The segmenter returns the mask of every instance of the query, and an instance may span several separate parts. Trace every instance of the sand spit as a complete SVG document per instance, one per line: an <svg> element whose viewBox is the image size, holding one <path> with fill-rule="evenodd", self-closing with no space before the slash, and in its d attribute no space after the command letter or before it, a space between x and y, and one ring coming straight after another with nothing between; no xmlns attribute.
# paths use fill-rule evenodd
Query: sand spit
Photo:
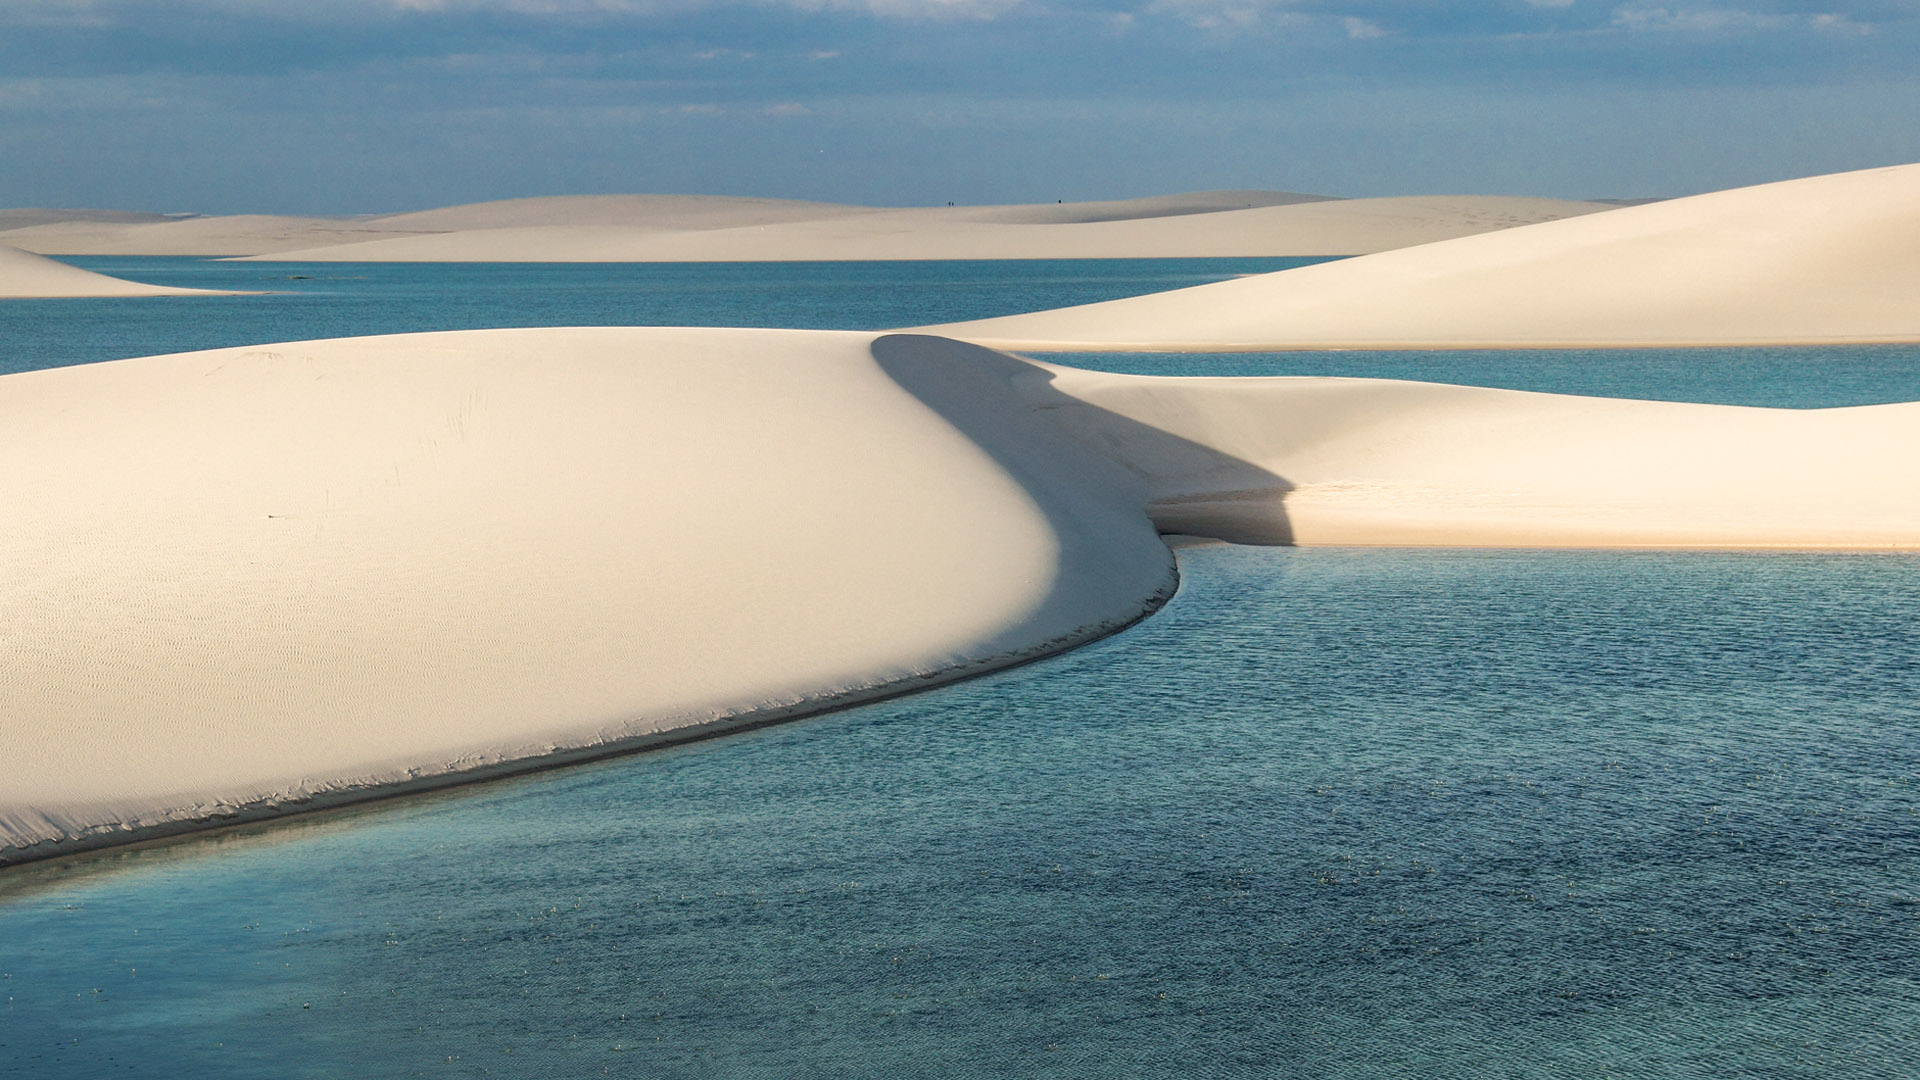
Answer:
<svg viewBox="0 0 1920 1080"><path fill-rule="evenodd" d="M207 295L233 295L219 291L168 287L134 282L92 272L37 255L0 245L0 298L86 298Z"/></svg>
<svg viewBox="0 0 1920 1080"><path fill-rule="evenodd" d="M1920 548L1920 404L1805 411L1640 402L1353 379L1158 379L1061 369L939 337L792 331L593 328L449 333L324 341L158 357L0 376L0 498L11 510L0 548L9 683L0 725L0 863L524 769L762 723L964 675L1071 646L1151 612L1171 591L1172 558L1155 531L1260 543Z"/></svg>
<svg viewBox="0 0 1920 1080"><path fill-rule="evenodd" d="M1794 180L1655 203L1151 296L928 329L1003 348L1113 350L1795 344L1920 340L1920 164Z"/></svg>
<svg viewBox="0 0 1920 1080"><path fill-rule="evenodd" d="M1544 199L1469 196L1345 199L1271 191L1214 191L1097 202L894 209L782 200L710 196L620 195L516 199L408 213L343 219L251 215L154 220L152 215L114 216L92 211L70 221L43 211L0 212L0 242L44 254L109 254L252 257L298 261L791 261L795 260L1342 255L1376 251L1609 209L1606 204Z"/></svg>

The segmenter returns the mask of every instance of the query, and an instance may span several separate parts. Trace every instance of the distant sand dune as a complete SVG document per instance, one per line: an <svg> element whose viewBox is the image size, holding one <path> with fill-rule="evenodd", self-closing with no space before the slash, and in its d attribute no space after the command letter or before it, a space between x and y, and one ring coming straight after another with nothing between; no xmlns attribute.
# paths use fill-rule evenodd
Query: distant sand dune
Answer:
<svg viewBox="0 0 1920 1080"><path fill-rule="evenodd" d="M1776 183L1650 204L1151 296L928 329L1002 347L1137 350L1815 343L1920 340L1920 164Z"/></svg>
<svg viewBox="0 0 1920 1080"><path fill-rule="evenodd" d="M147 222L78 221L43 223L0 233L0 243L50 255L227 256L251 254L317 244L351 243L368 239L412 235L410 230L385 227L355 219L312 218L271 215L234 215Z"/></svg>
<svg viewBox="0 0 1920 1080"><path fill-rule="evenodd" d="M1556 200L1464 196L1339 200L1292 200L1232 209L1178 204L1170 200L1141 200L1131 204L1001 208L940 208L874 211L768 224L669 230L559 225L479 229L378 240L262 256L293 261L480 261L611 262L1216 257L1352 254L1438 240L1611 208Z"/></svg>
<svg viewBox="0 0 1920 1080"><path fill-rule="evenodd" d="M1339 255L1369 252L1608 209L1604 204L1545 199L1469 196L1344 199L1270 191L1214 191L1100 202L892 209L768 199L709 196L621 195L516 199L401 214L342 219L250 215L162 220L46 220L33 211L32 224L7 230L0 215L0 242L47 254L253 256L300 261L707 261Z"/></svg>
<svg viewBox="0 0 1920 1080"><path fill-rule="evenodd" d="M164 222L171 220L168 215L143 212L83 209L18 208L14 209L0 209L0 233L48 224L69 223L134 224Z"/></svg>
<svg viewBox="0 0 1920 1080"><path fill-rule="evenodd" d="M0 298L57 298L222 295L218 291L167 287L134 282L92 272L34 254L0 245Z"/></svg>

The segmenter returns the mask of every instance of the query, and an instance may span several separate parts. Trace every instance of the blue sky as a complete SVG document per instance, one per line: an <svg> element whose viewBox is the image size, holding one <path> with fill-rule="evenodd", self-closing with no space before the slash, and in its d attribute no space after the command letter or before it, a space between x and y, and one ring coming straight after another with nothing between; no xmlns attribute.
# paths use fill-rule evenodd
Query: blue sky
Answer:
<svg viewBox="0 0 1920 1080"><path fill-rule="evenodd" d="M1256 187L1348 195L1477 192L1612 198L1683 193L1920 158L1920 1L1652 3L1638 0L310 0L5 0L0 4L0 205L107 206L165 211L358 213L528 195L609 192L702 192L893 204L1107 198L1180 190Z"/></svg>

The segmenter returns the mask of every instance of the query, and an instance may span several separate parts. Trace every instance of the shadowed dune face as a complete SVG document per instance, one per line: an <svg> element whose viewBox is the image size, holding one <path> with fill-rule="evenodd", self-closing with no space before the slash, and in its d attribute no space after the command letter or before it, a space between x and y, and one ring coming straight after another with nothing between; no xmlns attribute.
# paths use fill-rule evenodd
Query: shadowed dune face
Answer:
<svg viewBox="0 0 1920 1080"><path fill-rule="evenodd" d="M1920 340L1920 164L1803 179L1641 205L1145 297L925 329L1002 348L1165 351L1230 349L1773 344Z"/></svg>
<svg viewBox="0 0 1920 1080"><path fill-rule="evenodd" d="M1294 541L1283 498L1292 485L1263 466L1061 391L1056 382L1060 369L950 339L912 335L893 335L877 339L872 350L884 371L990 454L1015 476L1026 477L1030 489L1061 482L1109 492L1120 505L1151 520L1158 533L1191 535L1250 544L1288 544ZM1044 480L1033 473L1042 463L1053 473Z"/></svg>

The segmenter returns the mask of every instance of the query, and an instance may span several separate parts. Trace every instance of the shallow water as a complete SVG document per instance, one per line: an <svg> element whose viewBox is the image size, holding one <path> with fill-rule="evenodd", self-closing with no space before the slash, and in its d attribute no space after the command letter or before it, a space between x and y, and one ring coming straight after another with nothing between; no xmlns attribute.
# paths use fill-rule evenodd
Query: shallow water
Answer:
<svg viewBox="0 0 1920 1080"><path fill-rule="evenodd" d="M265 296L182 298L0 300L0 373L169 352L345 336L496 327L591 325L755 326L818 329L884 329L994 316L1119 298L1325 261L1315 258L658 264L374 264L229 262L202 258L76 257L63 260L99 272L162 285L264 292Z"/></svg>
<svg viewBox="0 0 1920 1080"><path fill-rule="evenodd" d="M1336 1076L1911 1076L1920 1061L1920 588L1920 558L1880 556L1246 549L1220 546L1185 552L1186 586L1165 612L1118 636L1042 665L745 736L317 819L17 871L0 879L0 1072L9 1075L589 1075Z"/></svg>
<svg viewBox="0 0 1920 1080"><path fill-rule="evenodd" d="M1316 550L1206 547L1184 553L1182 594L1132 630L1067 656L954 687L715 742L328 815L0 872L0 1076L793 1075L1731 1076L1906 1077L1920 1069L1920 556ZM218 300L0 302L0 370L221 345L461 326L629 322L877 327L1006 313L1243 273L1225 264L771 264L704 267L302 267L179 260L74 260L134 277L240 289L288 278L288 295ZM1629 396L1805 406L1919 398L1920 350L1864 349L1082 357L1089 365L1185 374L1366 374Z"/></svg>
<svg viewBox="0 0 1920 1080"><path fill-rule="evenodd" d="M177 351L356 335L517 326L600 325L752 326L874 330L983 318L1126 297L1322 262L1314 258L650 264L370 264L229 262L205 258L73 257L65 260L92 270L159 284L266 292L247 297L0 301L0 373ZM1421 380L1558 393L1799 408L1920 400L1920 345L1803 348L1328 351L1207 354L1044 354L1048 360L1101 370L1154 375L1330 375Z"/></svg>

